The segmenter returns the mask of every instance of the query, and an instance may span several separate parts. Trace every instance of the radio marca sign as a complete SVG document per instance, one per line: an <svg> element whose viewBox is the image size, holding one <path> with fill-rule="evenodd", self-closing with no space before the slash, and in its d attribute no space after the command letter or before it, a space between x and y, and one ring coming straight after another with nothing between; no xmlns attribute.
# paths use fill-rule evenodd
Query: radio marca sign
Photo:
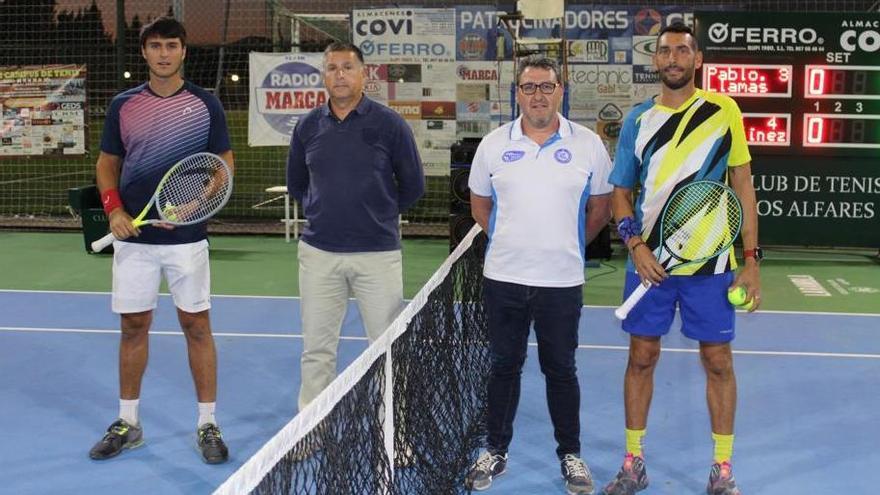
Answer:
<svg viewBox="0 0 880 495"><path fill-rule="evenodd" d="M324 104L327 98L320 69L323 56L319 53L259 53L251 52L250 57L250 94L248 140L249 146L289 146L291 133L299 118L315 108Z"/></svg>

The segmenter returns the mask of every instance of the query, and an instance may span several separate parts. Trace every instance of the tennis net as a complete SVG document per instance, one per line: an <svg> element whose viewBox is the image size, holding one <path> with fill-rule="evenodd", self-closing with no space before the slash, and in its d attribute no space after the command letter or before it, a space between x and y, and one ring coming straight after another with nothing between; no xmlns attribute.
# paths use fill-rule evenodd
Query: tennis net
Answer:
<svg viewBox="0 0 880 495"><path fill-rule="evenodd" d="M489 356L485 316L480 296L485 239L476 225L378 340L371 345L316 398L215 491L216 495L269 494L450 494L467 492L462 483L469 467L474 462L485 430L485 397L489 368Z"/></svg>

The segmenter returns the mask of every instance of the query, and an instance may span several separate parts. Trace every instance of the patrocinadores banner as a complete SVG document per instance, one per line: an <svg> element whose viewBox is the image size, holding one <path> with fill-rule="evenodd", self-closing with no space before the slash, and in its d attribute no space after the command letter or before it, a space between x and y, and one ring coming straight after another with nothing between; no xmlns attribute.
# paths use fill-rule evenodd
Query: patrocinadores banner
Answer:
<svg viewBox="0 0 880 495"><path fill-rule="evenodd" d="M435 156L438 162L448 159L448 143L464 137L480 137L516 116L512 32L518 24L520 37L559 35L560 21L537 20L508 21L497 7L460 5L453 8L378 8L353 9L351 16L351 41L363 51L366 63L365 95L398 110L411 126L424 156ZM693 14L688 7L670 6L570 5L564 14L567 60L569 118L596 130L613 151L624 115L635 105L657 92L658 77L651 64L658 31L672 22L693 23ZM251 57L251 123L249 136L251 145L288 145L290 132L299 115L324 102L318 70L321 61L305 62L307 54L264 54ZM257 67L255 57L265 61L266 66ZM718 6L702 6L714 10Z"/></svg>
<svg viewBox="0 0 880 495"><path fill-rule="evenodd" d="M322 53L261 53L251 52L249 60L250 96L249 107L248 144L252 146L289 146L291 133L299 118L315 108L324 104L327 98L321 73Z"/></svg>

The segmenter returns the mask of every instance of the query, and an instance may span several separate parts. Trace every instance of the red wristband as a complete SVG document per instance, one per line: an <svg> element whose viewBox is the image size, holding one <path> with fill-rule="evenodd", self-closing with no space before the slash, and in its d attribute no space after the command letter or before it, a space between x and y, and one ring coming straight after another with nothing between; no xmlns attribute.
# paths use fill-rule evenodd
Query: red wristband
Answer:
<svg viewBox="0 0 880 495"><path fill-rule="evenodd" d="M111 212L117 208L122 207L122 202L117 189L115 188L104 191L101 196L103 209L104 209L105 213L109 216Z"/></svg>

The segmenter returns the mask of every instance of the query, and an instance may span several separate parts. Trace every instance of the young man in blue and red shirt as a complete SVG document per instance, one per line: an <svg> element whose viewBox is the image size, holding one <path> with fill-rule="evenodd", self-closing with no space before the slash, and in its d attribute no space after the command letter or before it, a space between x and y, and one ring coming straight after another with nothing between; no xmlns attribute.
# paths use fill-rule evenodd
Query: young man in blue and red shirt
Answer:
<svg viewBox="0 0 880 495"><path fill-rule="evenodd" d="M216 353L209 319L210 297L210 277L206 223L175 227L161 224L141 230L132 225L132 215L140 212L149 201L162 177L173 164L190 155L206 151L220 155L232 168L233 159L223 107L215 96L183 79L181 71L186 53L186 31L179 22L171 18L161 18L143 27L140 36L142 54L151 72L148 82L117 95L111 102L105 123L96 171L104 208L109 218L110 228L117 240L114 244L112 310L120 315L122 332L119 357L120 401L119 417L89 452L91 459L104 460L143 443L143 432L138 415L140 388L148 357L148 334L157 300L161 278L164 274L187 342L189 359L198 399L197 439L203 460L212 464L225 462L229 456L214 415L216 400Z"/></svg>

